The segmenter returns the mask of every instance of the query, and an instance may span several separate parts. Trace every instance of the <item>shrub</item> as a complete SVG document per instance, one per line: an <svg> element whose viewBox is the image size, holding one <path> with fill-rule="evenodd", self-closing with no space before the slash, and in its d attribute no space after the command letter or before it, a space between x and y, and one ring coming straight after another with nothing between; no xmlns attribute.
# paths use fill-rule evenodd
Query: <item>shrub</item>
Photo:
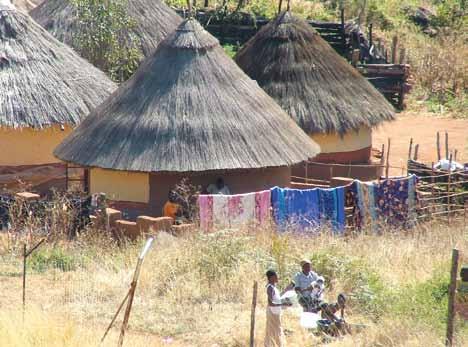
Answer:
<svg viewBox="0 0 468 347"><path fill-rule="evenodd" d="M32 253L28 258L28 266L35 271L40 272L44 272L52 268L58 269L64 271L75 271L77 267L78 263L77 259L72 255L66 254L64 248L55 247L51 249L40 249Z"/></svg>

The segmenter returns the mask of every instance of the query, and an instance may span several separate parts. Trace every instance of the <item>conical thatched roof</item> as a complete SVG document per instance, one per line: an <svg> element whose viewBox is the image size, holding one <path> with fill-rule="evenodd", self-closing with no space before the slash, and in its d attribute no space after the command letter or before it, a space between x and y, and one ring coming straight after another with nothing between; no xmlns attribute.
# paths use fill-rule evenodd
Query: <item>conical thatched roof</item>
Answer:
<svg viewBox="0 0 468 347"><path fill-rule="evenodd" d="M150 55L156 48L159 43L175 30L178 25L182 22L182 18L173 10L160 0L127 0L128 8L128 15L137 22L133 32L140 40L142 52L144 56ZM74 45L73 35L76 34L77 24L76 9L70 0L45 0L42 4L35 8L30 13L33 18L60 41L72 46Z"/></svg>
<svg viewBox="0 0 468 347"><path fill-rule="evenodd" d="M112 96L90 115L55 151L55 155L62 160L88 166L131 171L156 172L184 172L288 166L317 155L318 147L258 85L242 72L238 66L226 55L216 39L207 32L192 18L182 23L172 35L162 42L153 55L145 61L136 73Z"/></svg>
<svg viewBox="0 0 468 347"><path fill-rule="evenodd" d="M58 124L76 125L95 107L111 94L117 87L105 74L80 57L69 48L56 40L27 15L18 11L11 5L7 4L5 0L1 0L0 5L0 127L27 127L40 128Z"/></svg>
<svg viewBox="0 0 468 347"><path fill-rule="evenodd" d="M335 52L331 46L305 21L295 17L289 12L283 12L273 21L264 27L237 53L236 60L239 66L282 106L306 133L329 133L336 132L342 134L352 129L356 129L364 125L371 127L394 118L394 109L381 94L355 69L345 60Z"/></svg>

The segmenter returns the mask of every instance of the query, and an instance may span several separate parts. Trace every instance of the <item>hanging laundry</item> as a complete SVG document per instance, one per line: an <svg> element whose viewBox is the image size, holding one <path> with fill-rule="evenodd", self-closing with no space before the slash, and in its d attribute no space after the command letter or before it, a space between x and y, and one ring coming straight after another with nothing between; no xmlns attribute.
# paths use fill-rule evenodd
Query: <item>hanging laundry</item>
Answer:
<svg viewBox="0 0 468 347"><path fill-rule="evenodd" d="M200 221L201 229L206 231L211 230L215 227L221 228L226 227L238 227L252 223L261 224L267 222L269 218L271 203L270 190L259 192L235 195L200 195L198 200Z"/></svg>
<svg viewBox="0 0 468 347"><path fill-rule="evenodd" d="M338 188L322 189L318 189L320 213L320 219L322 223L330 223L334 231L344 231L345 227L345 187L336 187Z"/></svg>
<svg viewBox="0 0 468 347"><path fill-rule="evenodd" d="M411 227L415 219L416 205L416 188L417 178L414 174L408 177L387 179L379 182L365 182L355 181L352 187L356 196L356 213L355 220L357 220L360 228L368 227L373 231L378 233L378 226L384 224L405 228Z"/></svg>
<svg viewBox="0 0 468 347"><path fill-rule="evenodd" d="M213 226L213 196L211 195L200 195L198 198L198 203L200 223L200 226L202 230L211 230Z"/></svg>
<svg viewBox="0 0 468 347"><path fill-rule="evenodd" d="M414 215L415 199L416 176L412 175L408 177L400 179L388 179L375 184L374 188L377 217L381 220L383 220L388 224L397 227L407 228L412 220L412 216Z"/></svg>
<svg viewBox="0 0 468 347"><path fill-rule="evenodd" d="M335 231L342 232L345 226L345 212L344 208L345 202L344 187L325 189L321 189L317 188L304 190L274 187L271 191L273 214L274 219L280 230L284 231L289 229L293 230L310 231L316 231L320 226L331 225Z"/></svg>

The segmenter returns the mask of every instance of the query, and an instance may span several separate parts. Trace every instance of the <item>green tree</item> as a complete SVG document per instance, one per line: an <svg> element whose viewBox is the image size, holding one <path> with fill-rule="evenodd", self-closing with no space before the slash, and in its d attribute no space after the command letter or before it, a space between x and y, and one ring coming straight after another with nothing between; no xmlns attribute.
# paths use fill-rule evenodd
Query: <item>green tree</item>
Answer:
<svg viewBox="0 0 468 347"><path fill-rule="evenodd" d="M137 68L142 57L139 38L133 33L136 23L127 13L127 5L126 0L71 0L75 7L78 20L78 29L74 38L74 45L81 55L97 67L108 73L111 78L118 82L124 81L130 77Z"/></svg>

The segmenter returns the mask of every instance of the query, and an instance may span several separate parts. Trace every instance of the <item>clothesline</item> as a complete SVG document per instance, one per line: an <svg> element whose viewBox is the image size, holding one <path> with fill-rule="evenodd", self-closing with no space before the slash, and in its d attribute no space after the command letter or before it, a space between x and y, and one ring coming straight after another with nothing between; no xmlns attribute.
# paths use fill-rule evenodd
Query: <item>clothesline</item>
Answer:
<svg viewBox="0 0 468 347"><path fill-rule="evenodd" d="M351 217L353 226L359 229L368 224L372 227L380 220L395 226L409 227L415 213L416 191L416 176L412 175L407 177L399 177L371 182L361 182L356 180L345 186L330 188L296 189L275 187L267 191L236 195L201 195L198 200L200 215L200 224L203 230L211 230L215 227L232 227L252 223L261 224L269 220L270 214L279 231L293 230L309 232L313 232L325 226L329 226L336 233L342 234L346 227L347 217Z"/></svg>

